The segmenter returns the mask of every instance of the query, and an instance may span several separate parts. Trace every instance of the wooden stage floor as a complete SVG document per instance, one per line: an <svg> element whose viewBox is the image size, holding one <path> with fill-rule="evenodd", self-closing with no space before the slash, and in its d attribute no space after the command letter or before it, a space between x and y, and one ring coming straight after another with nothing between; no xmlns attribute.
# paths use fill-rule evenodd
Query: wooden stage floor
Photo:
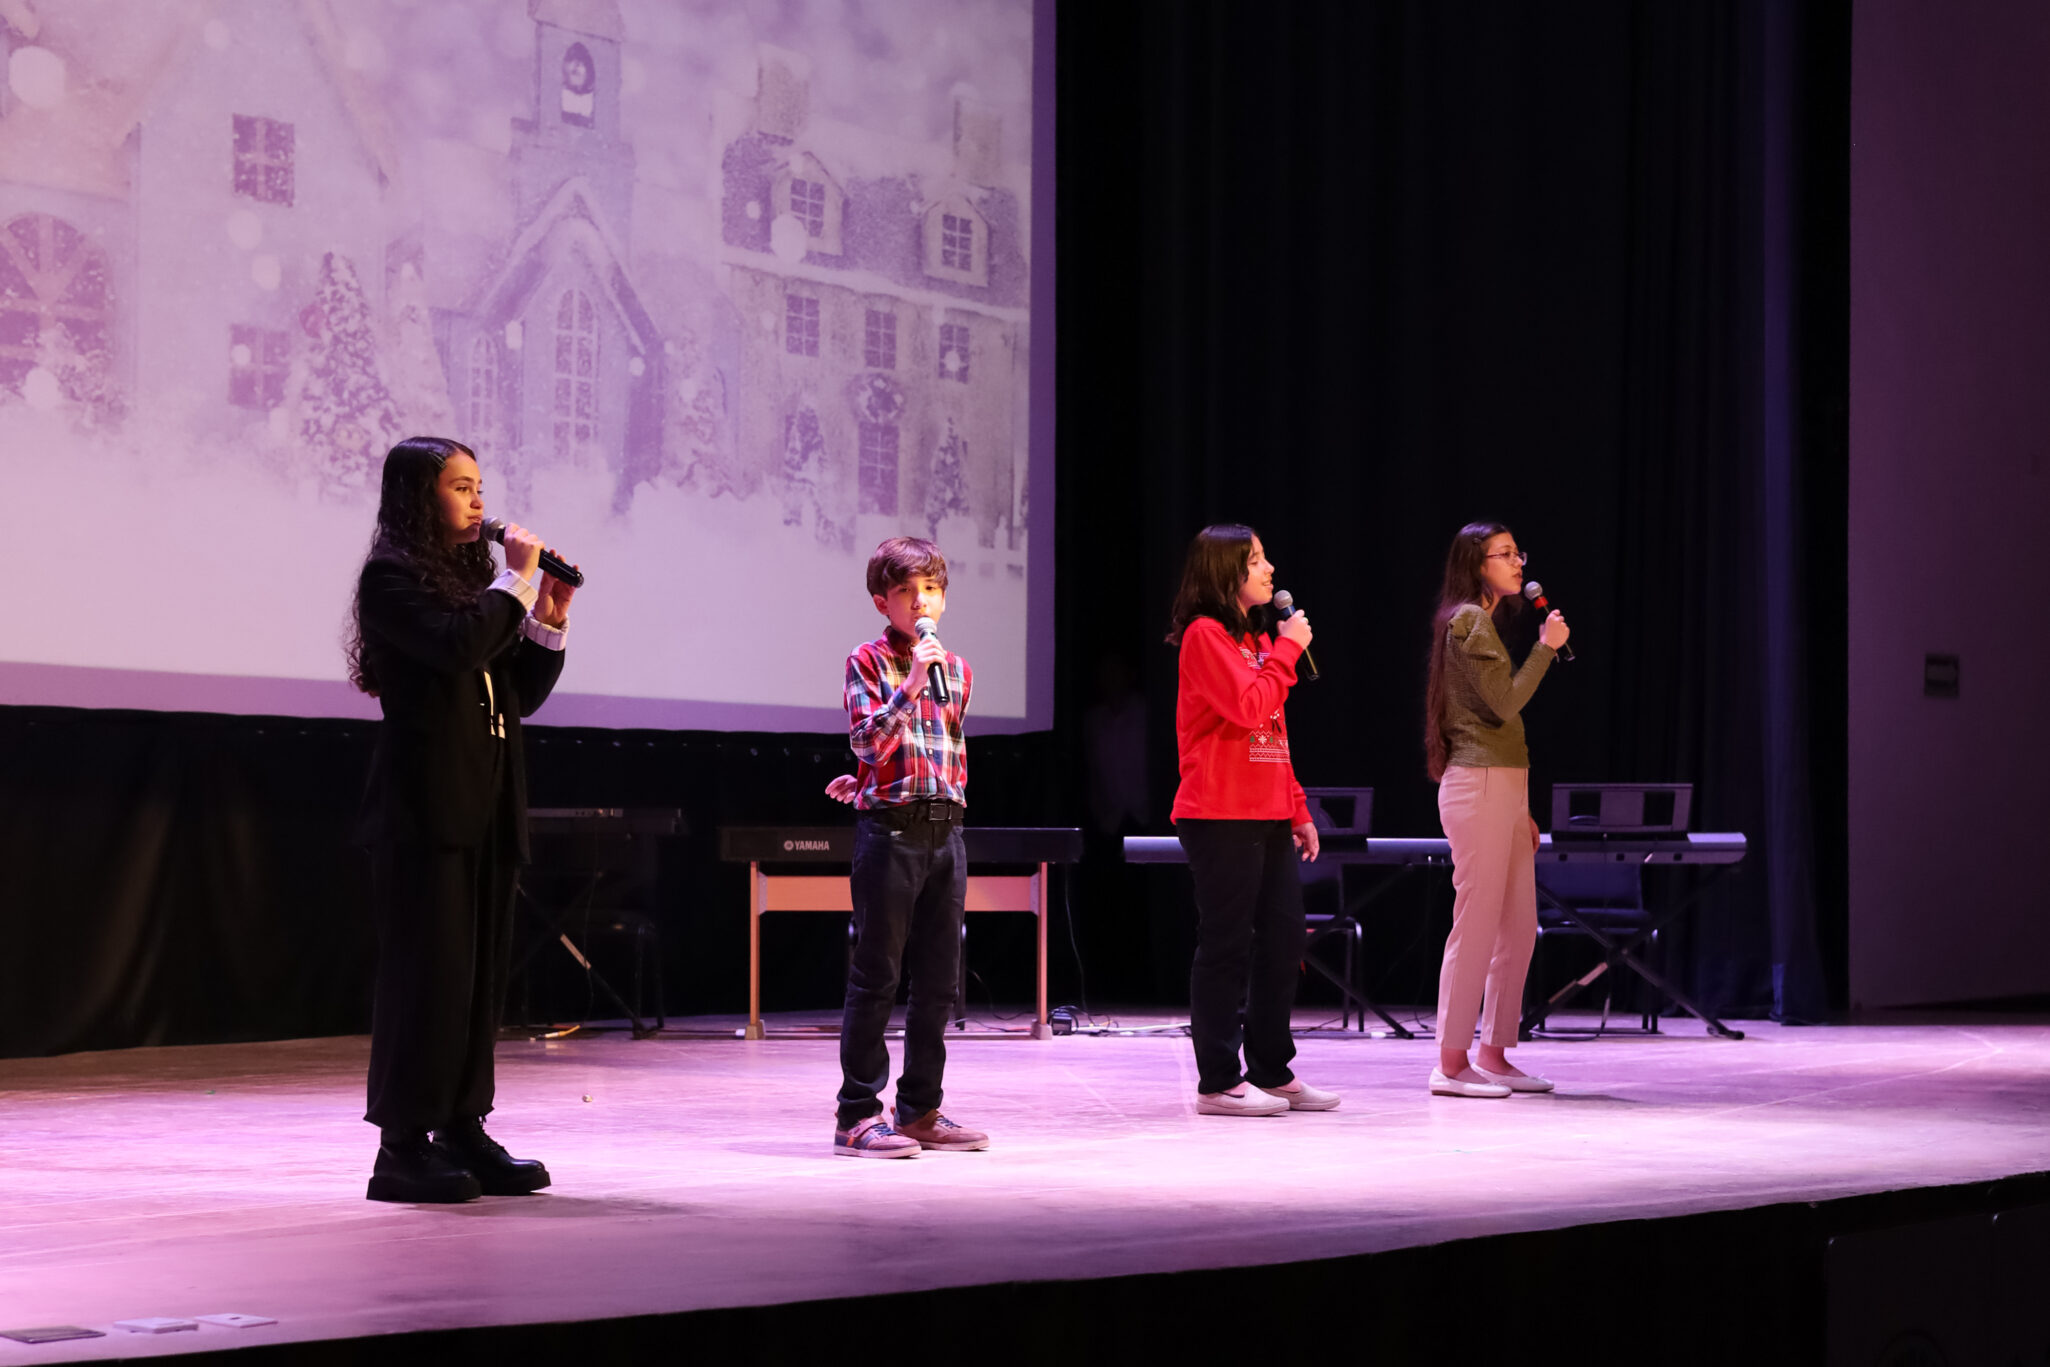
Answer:
<svg viewBox="0 0 2050 1367"><path fill-rule="evenodd" d="M1749 1022L1744 1042L1708 1039L1689 1021L1664 1038L1526 1044L1516 1059L1558 1080L1558 1093L1499 1101L1432 1099L1424 1088L1436 1046L1323 1031L1301 1039L1300 1074L1346 1096L1340 1111L1246 1120L1196 1116L1189 1043L1176 1036L957 1039L951 1046L948 1111L994 1135L991 1151L888 1162L837 1160L829 1152L837 1053L830 1038L731 1039L733 1021L696 1021L705 1035L634 1042L619 1034L500 1045L500 1105L490 1128L518 1154L546 1159L556 1182L546 1193L445 1208L381 1206L362 1199L376 1138L359 1117L367 1041L345 1038L0 1061L0 1329L68 1323L109 1331L106 1338L34 1347L0 1339L0 1367L478 1326L595 1320L1042 1279L1075 1279L1332 1258L1489 1235L1978 1181L2050 1168L2050 1025L2007 1023L1784 1028ZM143 1336L112 1329L114 1320L220 1312L274 1316L276 1326Z"/></svg>

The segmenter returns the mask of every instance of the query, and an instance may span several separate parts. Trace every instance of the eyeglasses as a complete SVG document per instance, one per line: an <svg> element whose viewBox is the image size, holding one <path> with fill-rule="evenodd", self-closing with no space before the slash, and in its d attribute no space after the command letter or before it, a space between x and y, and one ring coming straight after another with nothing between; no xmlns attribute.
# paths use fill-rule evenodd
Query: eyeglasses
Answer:
<svg viewBox="0 0 2050 1367"><path fill-rule="evenodd" d="M1487 554L1486 559L1503 558L1513 560L1520 567L1528 564L1529 552L1514 550Z"/></svg>

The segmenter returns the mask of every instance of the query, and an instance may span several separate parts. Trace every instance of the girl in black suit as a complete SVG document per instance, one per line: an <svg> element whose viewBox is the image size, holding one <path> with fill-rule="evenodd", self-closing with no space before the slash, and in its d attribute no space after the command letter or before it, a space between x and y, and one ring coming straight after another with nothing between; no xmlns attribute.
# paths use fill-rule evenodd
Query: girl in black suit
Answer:
<svg viewBox="0 0 2050 1367"><path fill-rule="evenodd" d="M538 1190L551 1181L541 1162L513 1158L481 1128L494 1103L493 1048L508 973L514 873L527 856L526 801L520 722L544 702L562 670L571 588L537 571L542 542L516 525L504 533L506 569L497 571L483 536L482 479L473 452L451 439L410 438L391 449L384 464L376 533L358 584L349 656L352 683L379 700L383 715L357 837L372 853L374 908L380 946L366 1119L381 1128L381 1145L366 1195L375 1201L448 1202Z"/></svg>

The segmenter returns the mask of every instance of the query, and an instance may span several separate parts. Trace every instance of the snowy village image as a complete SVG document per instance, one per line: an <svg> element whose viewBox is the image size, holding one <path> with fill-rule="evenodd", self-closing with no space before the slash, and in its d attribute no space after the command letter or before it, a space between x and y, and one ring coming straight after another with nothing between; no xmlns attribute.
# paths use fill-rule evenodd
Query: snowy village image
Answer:
<svg viewBox="0 0 2050 1367"><path fill-rule="evenodd" d="M948 642L977 662L979 713L1025 713L1031 16L1029 0L172 0L0 0L0 531L43 581L0 653L22 664L297 680L343 712L337 639L371 524L383 450L414 432L452 435L478 450L491 512L531 524L587 570L566 691L590 697L584 720L659 724L632 699L835 706L843 653L878 624L860 583L867 551L892 533L935 536L951 558ZM760 646L744 680L729 648L739 630Z"/></svg>

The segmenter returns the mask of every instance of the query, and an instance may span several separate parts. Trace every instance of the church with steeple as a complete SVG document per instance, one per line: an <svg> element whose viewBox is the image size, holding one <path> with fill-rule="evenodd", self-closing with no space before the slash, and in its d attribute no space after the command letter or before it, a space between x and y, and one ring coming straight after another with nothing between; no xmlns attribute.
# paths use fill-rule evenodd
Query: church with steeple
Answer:
<svg viewBox="0 0 2050 1367"><path fill-rule="evenodd" d="M616 507L628 505L633 485L660 469L664 347L634 282L628 240L634 181L634 153L620 134L622 20L615 0L529 0L535 38L531 114L514 120L509 162L514 234L503 255L460 308L441 312L436 330L459 426L519 484L552 463L599 464L614 474Z"/></svg>

